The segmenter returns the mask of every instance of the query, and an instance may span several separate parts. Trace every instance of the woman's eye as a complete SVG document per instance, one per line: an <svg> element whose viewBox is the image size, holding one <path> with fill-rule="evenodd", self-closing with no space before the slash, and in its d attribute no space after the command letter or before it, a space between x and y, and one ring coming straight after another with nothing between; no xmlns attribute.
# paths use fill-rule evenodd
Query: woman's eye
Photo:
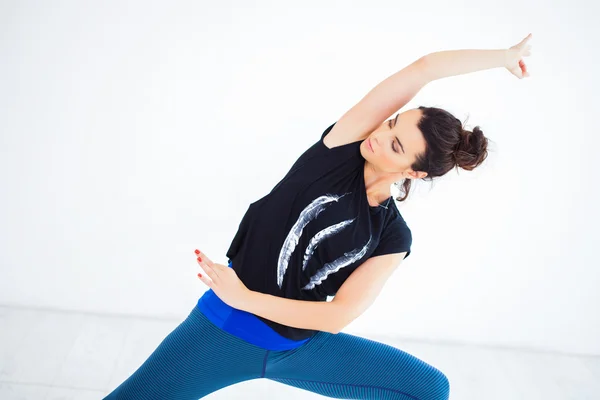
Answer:
<svg viewBox="0 0 600 400"><path fill-rule="evenodd" d="M392 146L391 146L393 150L393 151L398 153L398 152L394 147L394 141L392 141ZM389 120L388 123L389 128L392 129L391 122L391 120Z"/></svg>

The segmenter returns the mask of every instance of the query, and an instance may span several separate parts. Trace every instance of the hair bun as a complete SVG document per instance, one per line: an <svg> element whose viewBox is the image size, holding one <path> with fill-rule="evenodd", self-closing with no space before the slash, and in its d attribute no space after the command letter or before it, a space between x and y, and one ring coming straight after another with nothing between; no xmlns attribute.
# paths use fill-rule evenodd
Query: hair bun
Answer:
<svg viewBox="0 0 600 400"><path fill-rule="evenodd" d="M487 151L488 141L479 126L477 126L471 131L462 129L461 138L453 154L456 164L460 167L466 170L472 170L482 163L487 157L488 153Z"/></svg>

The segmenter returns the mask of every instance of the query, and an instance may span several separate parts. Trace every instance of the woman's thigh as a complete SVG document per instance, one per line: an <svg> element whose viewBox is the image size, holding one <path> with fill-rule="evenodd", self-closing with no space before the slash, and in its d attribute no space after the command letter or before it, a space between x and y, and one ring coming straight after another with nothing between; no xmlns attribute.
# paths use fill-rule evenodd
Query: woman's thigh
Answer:
<svg viewBox="0 0 600 400"><path fill-rule="evenodd" d="M236 383L261 377L266 350L246 342L214 325L195 306L186 319L170 333L165 338L142 365L125 381L103 399L108 400L143 400L147 399L196 400L222 388Z"/></svg>
<svg viewBox="0 0 600 400"><path fill-rule="evenodd" d="M447 378L441 371L410 354L392 346L372 340L341 332L337 334L318 332L312 339L298 348L292 350L269 352L265 374L265 378L334 398L343 399L428 400L447 400L449 396L449 383Z"/></svg>

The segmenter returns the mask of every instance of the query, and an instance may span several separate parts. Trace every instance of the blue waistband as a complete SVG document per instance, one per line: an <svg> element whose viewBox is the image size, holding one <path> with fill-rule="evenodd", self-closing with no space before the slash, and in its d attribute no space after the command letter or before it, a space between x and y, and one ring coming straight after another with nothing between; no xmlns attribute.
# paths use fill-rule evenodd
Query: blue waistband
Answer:
<svg viewBox="0 0 600 400"><path fill-rule="evenodd" d="M296 348L311 339L309 338L298 341L292 340L281 335L275 331L261 320L255 315L242 310L236 309L226 304L216 295L212 289L208 289L198 301L197 306L200 311L214 324L225 331L247 342L268 350L286 350ZM231 268L231 259L228 265Z"/></svg>

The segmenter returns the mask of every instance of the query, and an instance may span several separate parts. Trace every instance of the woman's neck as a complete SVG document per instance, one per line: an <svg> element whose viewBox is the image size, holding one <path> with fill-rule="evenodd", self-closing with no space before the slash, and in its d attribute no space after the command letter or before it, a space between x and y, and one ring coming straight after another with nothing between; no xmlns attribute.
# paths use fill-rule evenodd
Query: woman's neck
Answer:
<svg viewBox="0 0 600 400"><path fill-rule="evenodd" d="M370 205L375 206L379 205L391 196L390 190L390 186L392 182L388 182L385 178L373 171L369 163L365 162L364 173L364 179L367 196Z"/></svg>

